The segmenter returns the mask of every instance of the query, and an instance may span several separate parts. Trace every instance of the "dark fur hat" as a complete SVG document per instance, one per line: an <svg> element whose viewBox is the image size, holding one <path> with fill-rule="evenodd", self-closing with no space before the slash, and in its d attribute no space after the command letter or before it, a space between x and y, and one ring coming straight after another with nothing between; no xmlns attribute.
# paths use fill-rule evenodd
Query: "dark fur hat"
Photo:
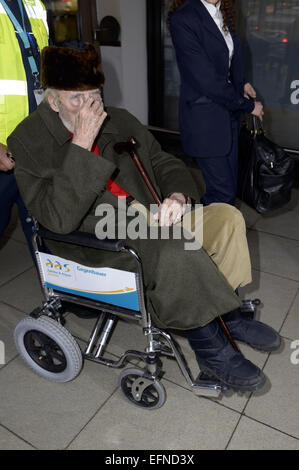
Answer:
<svg viewBox="0 0 299 470"><path fill-rule="evenodd" d="M42 50L41 59L41 83L44 88L52 88L60 90L75 91L84 91L99 88L104 84L105 80L101 65L100 57L94 46L90 44L85 44L84 47L78 48L51 46L46 47Z"/></svg>

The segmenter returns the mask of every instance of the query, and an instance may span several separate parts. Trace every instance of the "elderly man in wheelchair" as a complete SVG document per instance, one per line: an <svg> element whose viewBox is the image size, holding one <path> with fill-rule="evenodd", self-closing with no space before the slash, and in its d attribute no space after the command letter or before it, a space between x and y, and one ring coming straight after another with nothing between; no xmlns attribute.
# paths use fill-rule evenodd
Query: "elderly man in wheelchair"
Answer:
<svg viewBox="0 0 299 470"><path fill-rule="evenodd" d="M166 398L160 381L160 354L174 357L191 388L199 395L218 396L221 391L230 389L241 392L260 390L267 380L262 371L241 353L235 341L243 342L258 350L273 351L280 347L280 337L272 328L254 319L255 306L253 301L241 301L237 293L238 287L251 283L251 268L243 217L235 207L216 203L206 207L199 206L200 197L191 175L181 160L163 151L149 131L126 110L103 107L100 89L104 82L99 56L93 46L80 44L75 47L46 47L42 53L42 82L46 91L44 101L33 114L22 122L7 140L16 161L16 178L24 201L35 221L34 244L38 269L46 301L16 326L15 341L21 355L36 372L53 381L62 382L74 379L81 370L83 357L112 367L120 367L131 356L143 359L145 369L126 369L120 375L120 385L125 395L132 403L151 409L161 406ZM146 351L127 350L118 361L105 358L105 349L115 322L118 317L138 320L147 339ZM75 312L96 311L96 322L86 349L83 354L75 340L61 323L65 309ZM191 348L195 353L200 372L197 378L193 378L180 349L168 331L186 331ZM158 208L151 205L158 201Z"/></svg>

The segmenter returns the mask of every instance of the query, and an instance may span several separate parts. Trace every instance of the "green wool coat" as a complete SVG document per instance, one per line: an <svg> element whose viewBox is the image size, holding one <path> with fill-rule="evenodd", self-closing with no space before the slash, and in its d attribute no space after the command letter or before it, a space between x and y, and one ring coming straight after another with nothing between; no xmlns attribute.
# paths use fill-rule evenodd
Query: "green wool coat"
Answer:
<svg viewBox="0 0 299 470"><path fill-rule="evenodd" d="M152 197L140 176L129 154L117 155L113 148L114 144L134 136L138 144L137 152L155 187L162 199L174 192L182 192L199 202L199 195L189 170L180 159L162 151L159 144L145 126L124 109L107 108L109 118L105 122L99 134L97 142L100 152L98 156L72 143L71 136L56 113L46 103L42 103L37 110L25 119L8 138L8 145L16 160L15 176L26 207L41 224L52 231L63 234L78 230L94 234L96 225L102 217L95 215L96 208L103 204L110 204L117 208L118 198L107 190L107 182L110 177L137 200L148 208L153 202ZM153 322L158 327L185 330L202 326L217 317L240 306L240 301L204 249L189 251L184 250L185 240L138 240L127 240L127 244L137 250L143 261L144 279L147 309L151 313ZM134 271L134 261L125 253L114 253L49 241L50 250L60 256L88 266L110 267Z"/></svg>

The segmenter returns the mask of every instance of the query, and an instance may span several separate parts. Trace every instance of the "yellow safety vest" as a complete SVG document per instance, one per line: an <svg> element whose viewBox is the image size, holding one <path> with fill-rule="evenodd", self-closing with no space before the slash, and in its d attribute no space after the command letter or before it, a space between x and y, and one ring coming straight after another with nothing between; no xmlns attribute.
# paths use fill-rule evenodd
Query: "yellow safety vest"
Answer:
<svg viewBox="0 0 299 470"><path fill-rule="evenodd" d="M21 52L12 22L0 2L0 143L6 144L6 139L19 123L28 115L29 110L26 75L23 63ZM46 9L40 0L22 0L30 22L33 33L41 50L48 45L48 30Z"/></svg>

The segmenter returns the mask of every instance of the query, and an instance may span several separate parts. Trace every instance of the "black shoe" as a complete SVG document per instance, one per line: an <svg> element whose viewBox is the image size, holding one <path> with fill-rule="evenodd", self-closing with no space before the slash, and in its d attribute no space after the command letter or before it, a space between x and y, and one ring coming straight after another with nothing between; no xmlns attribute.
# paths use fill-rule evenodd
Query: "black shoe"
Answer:
<svg viewBox="0 0 299 470"><path fill-rule="evenodd" d="M222 330L218 321L214 321L203 327L188 332L188 339L191 346L195 353L201 371L207 374L215 377L228 387L236 391L246 392L247 391L255 391L263 387L266 381L266 377L260 369L248 360L240 353L235 351Z"/></svg>
<svg viewBox="0 0 299 470"><path fill-rule="evenodd" d="M261 322L255 320L249 317L244 316L239 309L234 310L234 311L222 316L234 340L240 341L245 343L258 350L270 352L279 349L281 342L280 335L271 327Z"/></svg>

